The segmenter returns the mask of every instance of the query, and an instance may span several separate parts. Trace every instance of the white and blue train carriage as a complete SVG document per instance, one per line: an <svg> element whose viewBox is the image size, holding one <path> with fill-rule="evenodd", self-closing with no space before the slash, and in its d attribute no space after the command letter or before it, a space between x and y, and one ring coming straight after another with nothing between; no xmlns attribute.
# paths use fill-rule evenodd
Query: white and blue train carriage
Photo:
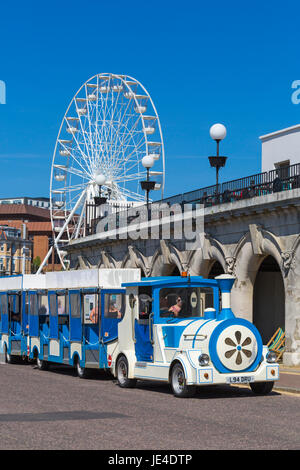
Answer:
<svg viewBox="0 0 300 470"><path fill-rule="evenodd" d="M0 332L1 338L0 353L4 355L4 361L7 363L13 362L16 358L27 358L28 354L29 336L28 311L28 301L27 288L33 285L41 287L43 284L43 276L27 275L18 275L14 276L0 277Z"/></svg>
<svg viewBox="0 0 300 470"><path fill-rule="evenodd" d="M37 360L38 369L47 369L50 363L63 364L76 367L79 377L83 378L88 376L91 369L109 369L110 365L108 360L118 340L118 325L122 320L125 310L125 289L120 287L123 282L133 281L138 282L140 278L140 269L91 269L61 272L49 272L44 275L44 287L36 289L32 287L28 292L29 342L29 358Z"/></svg>
<svg viewBox="0 0 300 470"><path fill-rule="evenodd" d="M235 317L230 306L230 292L235 278L228 275L222 275L212 279L205 279L200 276L190 276L184 277L172 277L144 278L140 281L122 284L126 289L126 309L124 317L118 325L118 342L110 357L112 372L121 387L133 387L137 380L156 380L170 383L175 396L180 397L192 396L197 386L217 384L249 384L254 393L265 394L271 391L275 380L279 380L279 370L275 354L263 346L261 337L257 329L251 322Z"/></svg>
<svg viewBox="0 0 300 470"><path fill-rule="evenodd" d="M22 294L22 276L13 276L9 277L0 277L0 321L1 343L0 351L4 354L5 362L12 362L13 355L20 356L22 350L26 349L26 344L25 336L23 335L21 314L22 304L21 300Z"/></svg>

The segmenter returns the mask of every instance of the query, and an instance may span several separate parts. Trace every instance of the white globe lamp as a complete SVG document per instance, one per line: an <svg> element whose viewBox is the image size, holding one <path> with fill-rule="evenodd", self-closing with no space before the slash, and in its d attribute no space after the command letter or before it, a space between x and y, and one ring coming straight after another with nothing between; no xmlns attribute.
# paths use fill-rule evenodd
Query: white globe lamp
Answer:
<svg viewBox="0 0 300 470"><path fill-rule="evenodd" d="M212 139L218 141L222 140L226 137L227 133L226 127L222 124L218 123L211 126L210 131L210 135Z"/></svg>
<svg viewBox="0 0 300 470"><path fill-rule="evenodd" d="M106 179L105 175L101 174L97 174L95 178L95 182L100 186L102 186L104 183L105 185Z"/></svg>
<svg viewBox="0 0 300 470"><path fill-rule="evenodd" d="M99 186L98 191L98 196L96 196L94 197L94 201L96 206L99 206L107 201L107 198L102 196L101 195L102 189L101 191L102 184L103 186L106 182L106 178L104 174L98 173L95 177L95 183Z"/></svg>
<svg viewBox="0 0 300 470"><path fill-rule="evenodd" d="M144 168L148 169L152 168L154 164L154 160L152 156L150 155L145 155L147 156L143 157L142 162L142 166L143 164Z"/></svg>

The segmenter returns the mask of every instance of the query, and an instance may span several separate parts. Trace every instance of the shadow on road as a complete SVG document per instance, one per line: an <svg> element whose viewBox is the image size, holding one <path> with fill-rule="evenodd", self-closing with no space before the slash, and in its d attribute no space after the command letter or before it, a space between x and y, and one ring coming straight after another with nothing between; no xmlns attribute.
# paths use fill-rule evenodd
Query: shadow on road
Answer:
<svg viewBox="0 0 300 470"><path fill-rule="evenodd" d="M74 367L65 365L55 364L49 364L48 370L44 371L39 371L37 365L35 364L31 364L31 366L39 372L42 373L52 373L62 375L68 375L73 377L77 377L77 373ZM90 369L89 373L89 377L83 380L89 381L90 380L112 380L113 377L109 371L100 370L94 369Z"/></svg>
<svg viewBox="0 0 300 470"><path fill-rule="evenodd" d="M209 385L207 386L197 387L195 396L191 399L221 399L233 397L240 398L247 398L251 397L256 398L259 396L253 393L251 389L247 387L228 385ZM144 381L139 381L136 387L137 389L146 390L159 393L173 395L170 385L165 383L161 383ZM273 391L267 396L280 396L280 392Z"/></svg>
<svg viewBox="0 0 300 470"><path fill-rule="evenodd" d="M240 398L247 398L251 397L256 398L260 395L255 395L248 386L224 385L206 385L208 386L197 387L195 396L192 399L221 399L233 397ZM77 377L77 373L74 367L68 366L66 365L50 363L49 368L45 371L40 371L34 362L20 361L22 360L14 362L15 365L19 364L23 367L31 367L41 374L53 374L64 375L72 377ZM138 380L136 387L137 390L146 390L162 394L173 395L170 384L153 381L146 381ZM90 369L90 373L89 377L82 380L89 381L111 381L117 386L117 381L109 371ZM280 396L281 392L273 390L268 396Z"/></svg>

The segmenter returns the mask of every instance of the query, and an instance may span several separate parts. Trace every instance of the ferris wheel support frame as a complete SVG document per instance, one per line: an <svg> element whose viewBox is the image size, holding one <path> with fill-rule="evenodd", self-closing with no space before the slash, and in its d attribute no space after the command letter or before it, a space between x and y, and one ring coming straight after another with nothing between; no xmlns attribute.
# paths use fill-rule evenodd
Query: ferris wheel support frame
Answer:
<svg viewBox="0 0 300 470"><path fill-rule="evenodd" d="M52 252L54 247L57 249L58 248L57 244L62 236L70 221L85 195L87 190L85 189L82 193L74 207L67 218L57 237L54 240L53 247L52 245L47 254L39 268L36 274L40 274L43 268L47 262Z"/></svg>

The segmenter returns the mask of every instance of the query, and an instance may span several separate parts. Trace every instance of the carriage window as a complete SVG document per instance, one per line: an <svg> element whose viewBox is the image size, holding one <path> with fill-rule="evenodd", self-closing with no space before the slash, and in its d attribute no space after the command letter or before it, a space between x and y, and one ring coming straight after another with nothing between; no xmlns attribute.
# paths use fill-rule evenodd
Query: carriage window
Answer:
<svg viewBox="0 0 300 470"><path fill-rule="evenodd" d="M213 307L213 288L196 287L194 288L165 288L160 290L160 317L177 317L181 318L192 317L202 317L206 308Z"/></svg>
<svg viewBox="0 0 300 470"><path fill-rule="evenodd" d="M152 288L150 287L140 287L139 290L139 320L141 320L148 319L150 314L152 311Z"/></svg>
<svg viewBox="0 0 300 470"><path fill-rule="evenodd" d="M84 322L88 324L93 323L98 323L98 294L84 294L83 297Z"/></svg>
<svg viewBox="0 0 300 470"><path fill-rule="evenodd" d="M8 307L10 318L13 321L19 321L21 320L20 303L20 296L17 294L13 295L9 295L8 298Z"/></svg>
<svg viewBox="0 0 300 470"><path fill-rule="evenodd" d="M49 315L48 296L43 294L39 294L38 297L38 315ZM36 297L35 295L34 297Z"/></svg>
<svg viewBox="0 0 300 470"><path fill-rule="evenodd" d="M30 295L30 314L33 316L37 316L38 314L38 307L37 296L35 293L34 295Z"/></svg>
<svg viewBox="0 0 300 470"><path fill-rule="evenodd" d="M123 318L125 312L124 295L124 294L119 293L117 294L105 294L104 299L105 303L104 310L104 316L107 318L116 318L120 319Z"/></svg>
<svg viewBox="0 0 300 470"><path fill-rule="evenodd" d="M70 296L70 304L71 314L72 318L80 318L81 314L80 307L80 297L78 293L71 293Z"/></svg>
<svg viewBox="0 0 300 470"><path fill-rule="evenodd" d="M12 314L16 314L16 315L20 313L20 302L19 295L9 295L8 300L9 312Z"/></svg>
<svg viewBox="0 0 300 470"><path fill-rule="evenodd" d="M63 295L58 295L57 298L57 307L58 315L66 315L67 313L66 307L67 307L66 297L63 293Z"/></svg>
<svg viewBox="0 0 300 470"><path fill-rule="evenodd" d="M2 314L6 314L8 313L7 296L5 295L1 295L0 308L1 306L1 317L2 315Z"/></svg>
<svg viewBox="0 0 300 470"><path fill-rule="evenodd" d="M57 314L57 301L56 294L51 294L49 297L50 311L50 315L52 316L56 316Z"/></svg>

